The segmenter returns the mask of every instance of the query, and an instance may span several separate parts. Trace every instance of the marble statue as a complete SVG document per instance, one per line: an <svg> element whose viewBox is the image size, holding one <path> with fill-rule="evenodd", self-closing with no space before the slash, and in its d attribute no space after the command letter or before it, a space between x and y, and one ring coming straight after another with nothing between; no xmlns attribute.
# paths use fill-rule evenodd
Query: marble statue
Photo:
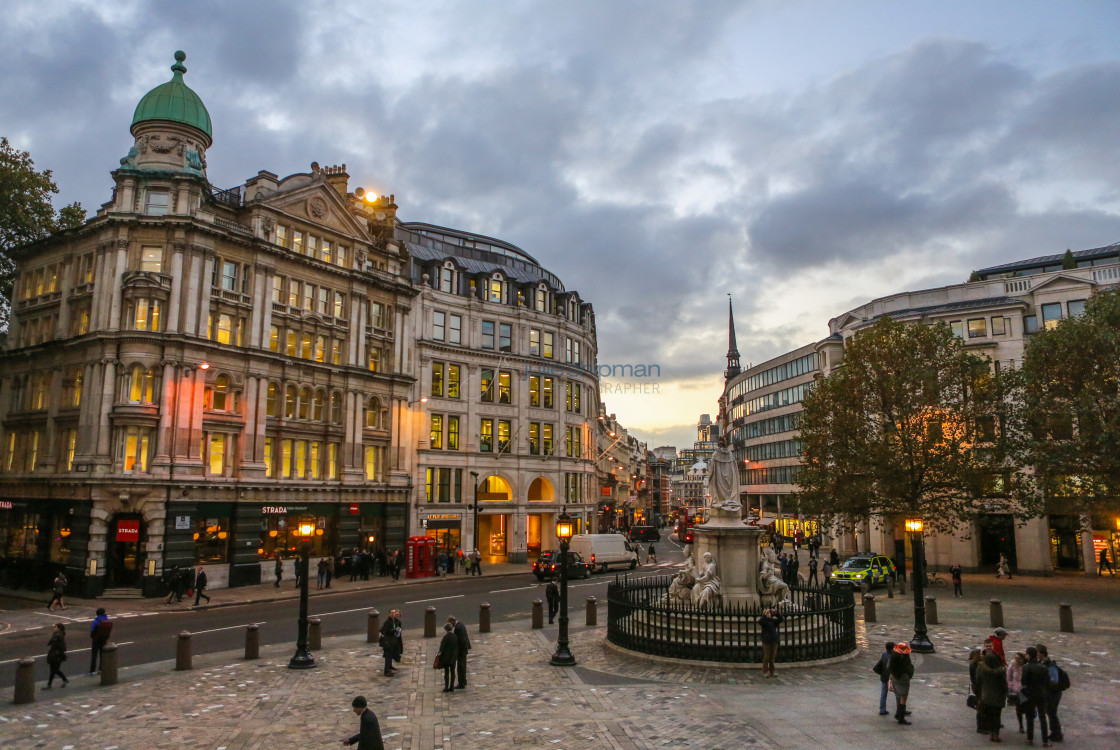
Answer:
<svg viewBox="0 0 1120 750"><path fill-rule="evenodd" d="M760 564L760 568L758 576L758 591L763 608L788 608L792 606L791 594L789 587L781 578L781 569L776 554L773 549L767 547L764 551L764 557Z"/></svg>
<svg viewBox="0 0 1120 750"><path fill-rule="evenodd" d="M696 582L690 566L680 571L671 581L668 592L662 599L661 604L676 608L691 607L693 590Z"/></svg>
<svg viewBox="0 0 1120 750"><path fill-rule="evenodd" d="M708 486L707 491L710 496L710 507L716 511L739 514L741 510L741 504L739 500L739 478L735 459L727 445L726 438L721 436L709 465L709 472L707 480Z"/></svg>
<svg viewBox="0 0 1120 750"><path fill-rule="evenodd" d="M703 562L696 568L695 585L693 589L692 598L694 606L698 608L719 608L722 591L717 567L712 554L706 551L703 555Z"/></svg>

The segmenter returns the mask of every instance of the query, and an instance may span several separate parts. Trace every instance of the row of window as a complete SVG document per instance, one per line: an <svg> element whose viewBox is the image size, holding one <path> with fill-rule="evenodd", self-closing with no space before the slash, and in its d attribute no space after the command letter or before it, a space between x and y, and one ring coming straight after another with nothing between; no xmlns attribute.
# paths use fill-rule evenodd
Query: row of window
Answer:
<svg viewBox="0 0 1120 750"><path fill-rule="evenodd" d="M1040 306L1039 314L1024 316L1024 332L1028 334L1035 333L1040 329L1039 321L1041 317L1041 328L1050 329L1056 327L1063 317L1062 312L1062 303L1047 303ZM1071 300L1066 303L1068 317L1075 317L1084 315L1086 300Z"/></svg>
<svg viewBox="0 0 1120 750"><path fill-rule="evenodd" d="M513 432L511 419L479 418L479 451L485 453L514 453L512 439L517 434ZM429 424L429 449L456 451L461 450L461 431L462 419L460 415L431 414ZM554 454L554 424L534 421L528 423L528 454L550 456ZM565 427L565 455L575 458L583 455L582 439L583 428L577 425Z"/></svg>
<svg viewBox="0 0 1120 750"><path fill-rule="evenodd" d="M346 295L342 292L300 280L294 277L275 275L272 278L271 300L275 303L284 304L291 308L313 311L325 316L331 316L341 319L346 318Z"/></svg>
<svg viewBox="0 0 1120 750"><path fill-rule="evenodd" d="M324 479L333 480L338 479L338 467L339 443L310 440L266 437L264 451L265 475L270 478L293 479Z"/></svg>
<svg viewBox="0 0 1120 750"><path fill-rule="evenodd" d="M290 357L299 358L324 363L328 362L337 365L343 364L345 340L292 328L285 328L274 325L270 327L269 350L275 353L283 353Z"/></svg>
<svg viewBox="0 0 1120 750"><path fill-rule="evenodd" d="M512 371L487 369L480 370L480 401L487 403L513 404ZM432 362L430 393L431 397L461 399L462 365L442 362ZM555 408L555 379L548 376L530 375L529 380L529 407ZM565 382L565 408L568 412L581 413L583 385L574 382Z"/></svg>
<svg viewBox="0 0 1120 750"><path fill-rule="evenodd" d="M426 469L425 486L425 498L427 503L461 503L463 499L463 468L429 467ZM477 499L482 502L510 502L512 498L512 488L505 480L497 476L489 476L477 488ZM578 503L583 501L584 494L583 485L588 475L568 472L564 474L565 487L562 501L568 503ZM528 500L536 502L553 502L552 493L547 481L539 477L529 489Z"/></svg>
<svg viewBox="0 0 1120 750"><path fill-rule="evenodd" d="M791 484L795 483L802 467L798 465L747 469L742 472L744 483L750 485L781 484Z"/></svg>
<svg viewBox="0 0 1120 750"><path fill-rule="evenodd" d="M987 338L989 331L988 319L983 317L959 321L950 322L952 333L959 338L964 338L966 328L968 339ZM1010 334L1010 318L999 316L990 318L990 331L992 336L1003 336Z"/></svg>
<svg viewBox="0 0 1120 750"><path fill-rule="evenodd" d="M741 430L744 439L749 439L800 429L801 415L800 411L795 413L778 416L746 424Z"/></svg>
<svg viewBox="0 0 1120 750"><path fill-rule="evenodd" d="M512 324L483 319L480 323L480 349L512 353ZM432 340L462 345L462 316L437 310L433 312L432 333ZM555 332L530 327L529 331L528 350L529 355L551 359L555 358ZM565 363L580 364L582 360L581 342L571 338L565 338Z"/></svg>
<svg viewBox="0 0 1120 750"><path fill-rule="evenodd" d="M730 416L733 421L751 414L798 403L803 399L812 385L808 383L794 386L748 400L732 406Z"/></svg>
<svg viewBox="0 0 1120 750"><path fill-rule="evenodd" d="M819 356L814 352L766 370L751 376L736 384L729 393L729 399L733 399L751 391L778 383L785 380L807 374L819 370Z"/></svg>
<svg viewBox="0 0 1120 750"><path fill-rule="evenodd" d="M349 255L349 247L345 244L316 236L298 228L280 225L276 227L276 244L282 247L291 249L296 253L346 268Z"/></svg>
<svg viewBox="0 0 1120 750"><path fill-rule="evenodd" d="M559 300L549 289L542 281L533 289L517 289L517 304L520 308L528 304L538 312L550 312L555 315L563 316L574 322L579 322L580 308L579 302L575 299ZM469 296L498 304L511 304L511 284L500 271L495 271L486 279L470 278L469 283ZM430 282L439 291L457 295L461 294L461 272L452 261L445 261ZM526 294L531 295L531 300L527 302L525 298Z"/></svg>
<svg viewBox="0 0 1120 750"><path fill-rule="evenodd" d="M803 449L802 441L795 439L794 439L749 446L745 449L746 458L752 461L772 459L801 457Z"/></svg>

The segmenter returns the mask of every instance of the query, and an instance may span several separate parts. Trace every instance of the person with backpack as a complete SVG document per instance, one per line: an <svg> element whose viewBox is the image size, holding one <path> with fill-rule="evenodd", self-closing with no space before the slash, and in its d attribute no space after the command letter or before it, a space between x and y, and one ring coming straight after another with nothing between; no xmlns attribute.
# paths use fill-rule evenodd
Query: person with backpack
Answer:
<svg viewBox="0 0 1120 750"><path fill-rule="evenodd" d="M872 669L875 673L879 675L881 682L881 686L879 708L879 715L884 716L889 714L887 707L888 687L890 679L888 668L891 656L896 643L888 641L885 645L885 649Z"/></svg>
<svg viewBox="0 0 1120 750"><path fill-rule="evenodd" d="M1041 643L1036 646L1040 663L1047 668L1048 672L1047 719L1048 718L1051 742L1061 742L1063 738L1062 725L1057 713L1063 692L1069 688L1070 684L1069 678L1065 671L1053 660L1049 656L1047 647Z"/></svg>
<svg viewBox="0 0 1120 750"><path fill-rule="evenodd" d="M53 582L52 589L52 598L47 607L48 611L52 611L56 601L61 609L66 609L63 598L67 584L67 580L62 572L59 572Z"/></svg>
<svg viewBox="0 0 1120 750"><path fill-rule="evenodd" d="M90 626L91 648L91 659L89 675L92 676L98 673L98 663L103 648L110 639L113 623L109 619L104 608L97 608L96 615Z"/></svg>

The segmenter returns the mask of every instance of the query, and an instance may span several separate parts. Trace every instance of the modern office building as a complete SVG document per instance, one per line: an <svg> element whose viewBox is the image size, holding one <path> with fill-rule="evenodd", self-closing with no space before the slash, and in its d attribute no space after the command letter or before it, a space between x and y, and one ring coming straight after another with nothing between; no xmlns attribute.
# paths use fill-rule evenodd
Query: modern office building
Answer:
<svg viewBox="0 0 1120 750"><path fill-rule="evenodd" d="M1086 299L1095 292L1120 286L1120 243L1072 253L1072 268L1063 268L1063 255L1050 255L979 270L969 282L879 298L830 320L828 337L740 372L733 333L728 355L728 377L724 391L731 441L740 465L743 504L790 529L807 520L798 515L795 492L800 452L798 433L802 399L815 377L826 376L841 363L845 341L885 314L899 321L949 325L969 349L990 358L996 367L1015 367L1022 361L1025 345L1033 333L1083 311ZM993 512L980 522L951 535L929 538L926 555L930 564L944 568L956 562L971 570L989 568L1004 554L1023 572L1046 574L1061 569L1092 570L1101 546L1110 546L1112 559L1117 559L1119 526L1115 517L1087 519L1094 530L1082 533L1078 516L1055 514L1021 523L1008 512ZM860 535L838 539L842 551L871 550L893 554L905 551L901 519L887 519L867 526Z"/></svg>
<svg viewBox="0 0 1120 750"><path fill-rule="evenodd" d="M400 223L394 233L410 258L409 274L418 292L408 334L416 352L412 372L419 381L414 430L410 448L416 455L412 500L414 528L423 528L449 550L477 548L491 562L523 562L543 549L556 549L555 519L565 508L576 520L577 534L593 528L598 490L595 474L599 397L595 319L592 307L522 248L498 239L421 223Z"/></svg>

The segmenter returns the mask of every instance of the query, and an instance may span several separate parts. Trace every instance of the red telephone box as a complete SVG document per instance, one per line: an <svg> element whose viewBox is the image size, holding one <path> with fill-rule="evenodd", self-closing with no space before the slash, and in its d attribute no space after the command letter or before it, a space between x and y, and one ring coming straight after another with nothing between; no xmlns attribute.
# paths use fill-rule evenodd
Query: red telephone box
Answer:
<svg viewBox="0 0 1120 750"><path fill-rule="evenodd" d="M435 574L435 561L438 554L438 540L425 536L417 536L406 539L406 578L428 577Z"/></svg>

